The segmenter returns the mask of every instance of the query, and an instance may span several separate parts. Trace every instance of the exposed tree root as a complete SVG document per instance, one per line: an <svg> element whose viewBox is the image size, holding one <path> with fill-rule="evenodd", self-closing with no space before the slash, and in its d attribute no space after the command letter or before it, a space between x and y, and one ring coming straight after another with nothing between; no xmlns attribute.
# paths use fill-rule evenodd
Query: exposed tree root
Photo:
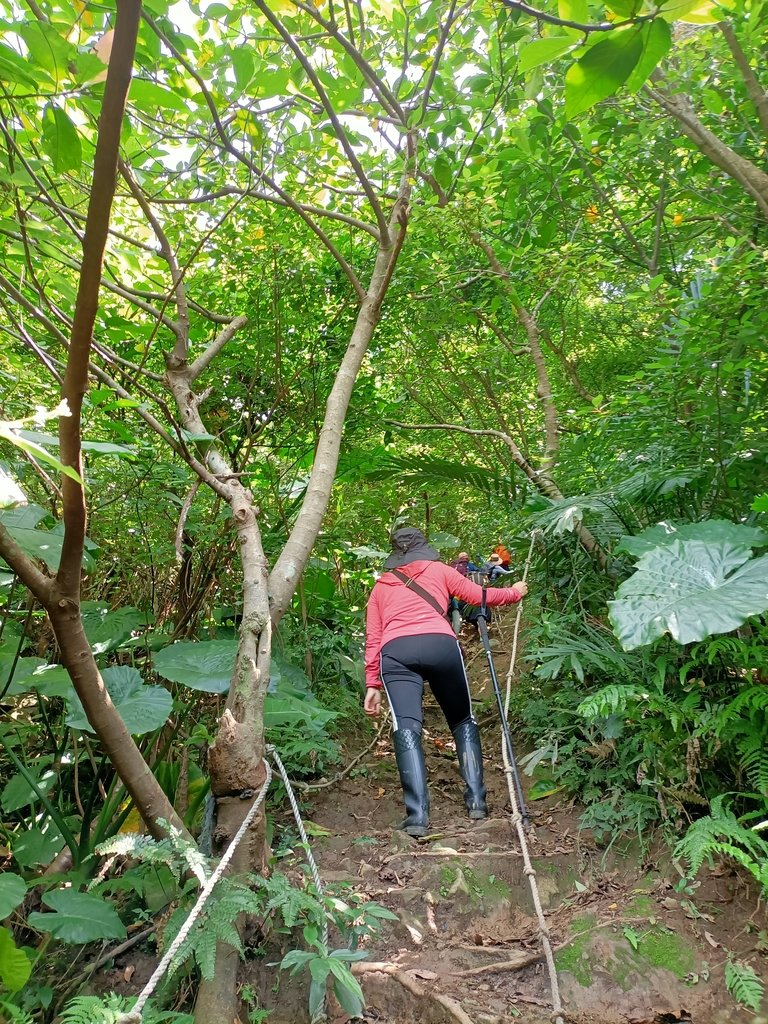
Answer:
<svg viewBox="0 0 768 1024"><path fill-rule="evenodd" d="M375 974L384 974L393 978L405 989L418 998L430 999L442 1006L459 1024L475 1024L457 1000L438 992L428 991L414 978L407 972L390 963L380 962L372 963L356 963L351 965L354 975Z"/></svg>
<svg viewBox="0 0 768 1024"><path fill-rule="evenodd" d="M451 973L451 977L467 977L477 975L519 970L536 963L542 959L544 955L543 950L530 953L521 951L511 958L507 960ZM632 923L648 923L648 917L623 917L619 919L611 919L596 923L563 942L553 947L553 953L557 953L573 944L575 939L591 932L600 930L620 924L624 925ZM480 951L484 947L475 947ZM460 948L470 948L465 945Z"/></svg>

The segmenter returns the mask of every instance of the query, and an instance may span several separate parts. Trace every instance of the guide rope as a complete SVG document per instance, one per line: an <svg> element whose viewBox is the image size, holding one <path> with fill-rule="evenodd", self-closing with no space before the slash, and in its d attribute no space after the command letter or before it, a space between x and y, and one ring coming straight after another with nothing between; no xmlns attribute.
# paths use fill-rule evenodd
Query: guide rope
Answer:
<svg viewBox="0 0 768 1024"><path fill-rule="evenodd" d="M245 835L265 797L273 776L271 767L265 757L263 761L266 773L264 782L241 825L222 856L219 863L203 887L189 915L148 981L131 1010L118 1018L117 1024L141 1024L142 1013L145 1005L170 965L178 950L188 935L204 907L216 884L220 880L240 843Z"/></svg>
<svg viewBox="0 0 768 1024"><path fill-rule="evenodd" d="M533 903L537 919L540 939L548 971L552 1000L552 1024L565 1024L556 967L552 948L549 928L546 921L536 879L536 872L532 864L525 829L526 813L521 791L510 739L508 722L512 680L515 674L519 636L523 604L522 599L518 604L514 625L510 665L506 678L506 690L502 713L502 755L512 811L511 822L516 830L523 860L523 870L529 881ZM531 541L522 576L522 582L526 582L535 543L540 531L534 530L531 535ZM488 646L486 650L492 668L492 657ZM488 638L486 629L484 641Z"/></svg>
<svg viewBox="0 0 768 1024"><path fill-rule="evenodd" d="M265 781L241 825L222 856L219 863L209 879L204 884L190 913L176 937L160 961L131 1010L119 1017L116 1024L141 1024L142 1014L147 1002L171 964L174 957L199 917L216 884L222 877L238 846L246 834L264 800L273 777L273 771L266 756L263 760L266 773ZM309 840L294 791L282 761L274 746L266 744L266 751L274 762L285 786L313 880L320 898L324 897L325 889L318 868L310 847ZM322 938L325 947L329 945L329 929L327 915L323 915Z"/></svg>
<svg viewBox="0 0 768 1024"><path fill-rule="evenodd" d="M266 748L275 763L286 789L300 835L307 860L319 897L323 899L325 890L318 868L310 847L309 841L296 798L285 768L274 746L268 744ZM327 949L329 945L329 931L327 914L323 914L322 941Z"/></svg>

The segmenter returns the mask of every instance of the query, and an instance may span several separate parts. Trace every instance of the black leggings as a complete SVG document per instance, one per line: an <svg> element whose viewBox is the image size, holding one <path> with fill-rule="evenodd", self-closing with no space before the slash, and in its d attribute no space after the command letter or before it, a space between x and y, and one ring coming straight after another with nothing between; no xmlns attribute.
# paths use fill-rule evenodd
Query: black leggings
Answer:
<svg viewBox="0 0 768 1024"><path fill-rule="evenodd" d="M418 636L396 638L383 645L380 656L380 674L391 707L394 730L406 729L421 733L423 720L422 701L424 681L428 681L452 731L458 726L473 720L469 687L457 639L446 634L425 634Z"/></svg>

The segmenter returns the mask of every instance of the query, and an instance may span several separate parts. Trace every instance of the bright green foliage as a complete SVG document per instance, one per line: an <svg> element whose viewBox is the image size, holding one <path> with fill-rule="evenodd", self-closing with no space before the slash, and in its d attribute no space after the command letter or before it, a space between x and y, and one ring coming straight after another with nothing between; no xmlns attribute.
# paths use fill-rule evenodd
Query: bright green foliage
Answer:
<svg viewBox="0 0 768 1024"><path fill-rule="evenodd" d="M637 65L643 52L643 42L640 29L633 27L613 32L590 47L584 56L570 67L566 75L566 115L573 118L614 93L629 77Z"/></svg>
<svg viewBox="0 0 768 1024"><path fill-rule="evenodd" d="M103 999L92 996L83 996L70 1000L61 1014L61 1024L117 1024L132 1007L136 999L128 999L112 994ZM193 1024L193 1015L158 1009L150 1002L146 1004L142 1013L142 1021L146 1024Z"/></svg>
<svg viewBox="0 0 768 1024"><path fill-rule="evenodd" d="M215 969L217 943L222 942L243 953L242 941L235 923L239 914L258 914L264 904L257 893L242 883L224 878L216 885L193 929L181 944L169 967L169 974L173 975L187 961L192 959L199 968L203 978L209 979L213 977ZM164 934L164 942L166 946L174 939L189 914L189 907L181 907L168 921Z"/></svg>
<svg viewBox="0 0 768 1024"><path fill-rule="evenodd" d="M127 605L113 611L103 602L84 602L82 606L83 625L88 639L96 656L106 654L116 649L136 632L144 631L148 625L146 615L136 608Z"/></svg>
<svg viewBox="0 0 768 1024"><path fill-rule="evenodd" d="M183 839L174 829L170 828L168 837L162 840L155 840L145 834L127 833L116 836L99 846L97 852L102 856L126 856L148 865L167 865L179 879L184 871L192 871L198 878L210 875L210 868L205 858L196 846Z"/></svg>
<svg viewBox="0 0 768 1024"><path fill-rule="evenodd" d="M675 849L675 855L688 865L693 876L697 873L705 861L715 856L726 856L742 865L756 878L764 892L768 894L768 843L760 834L741 821L726 804L724 796L718 796L712 801L711 814L700 818L693 823Z"/></svg>
<svg viewBox="0 0 768 1024"><path fill-rule="evenodd" d="M725 968L725 980L729 991L737 1001L749 1009L757 1011L760 1007L765 991L764 983L751 966L743 961L729 958Z"/></svg>
<svg viewBox="0 0 768 1024"><path fill-rule="evenodd" d="M80 944L103 939L116 939L125 938L126 930L114 908L106 901L96 896L70 889L59 889L45 894L42 899L44 904L51 909L52 913L32 912L27 919L31 928L50 933L62 942Z"/></svg>
<svg viewBox="0 0 768 1024"><path fill-rule="evenodd" d="M532 749L528 769L546 768L545 793L557 788L585 804L584 821L605 844L629 828L644 842L661 821L676 839L704 813L690 847L756 864L753 823L768 816L768 712L764 698L768 634L756 616L766 523L765 215L731 168L718 167L653 95L676 95L728 150L763 174L763 137L744 81L715 19L726 17L760 79L761 17L695 0L672 0L653 12L632 0L609 0L617 21L642 19L604 33L540 24L499 4L468 5L448 35L440 68L431 68L446 10L444 3L350 5L360 55L386 80L393 95L383 104L350 54L328 35L306 51L309 67L346 129L346 152L307 70L252 5L188 7L152 0L142 23L120 154L175 256L186 288L192 357L237 313L249 318L200 380L202 429L182 430L164 384L165 357L176 344L174 281L145 212L121 173L103 276L90 386L84 398L84 465L91 533L83 588L86 631L109 685L163 788L197 834L207 782L206 749L231 678L242 583L230 512L206 484L199 488L184 452L204 461L214 443L255 499L267 566L272 566L296 517L314 465L320 422L359 305L345 265L363 278L373 264L377 226L349 150L386 204L397 189L407 150L394 105L419 132L407 237L344 426L339 475L301 590L279 627L265 722L294 776L324 772L339 754L332 730L359 722L364 605L393 523L425 525L448 556L465 547L483 558L499 540L510 545L518 569L534 525L546 531L532 566L525 653L532 669L514 693L518 723ZM0 523L39 564L54 572L62 549L58 441L31 412L54 408L77 288L82 235L114 5L39 3L44 18L24 19L6 2L0 32L3 144L0 148L1 471L17 490L2 499ZM125 794L76 707L43 615L0 565L0 691L3 687L3 837L19 872L38 874L67 843L80 873L91 870L96 845L139 860L91 890L119 902L123 919L191 897L176 880L192 853L114 836L129 812ZM283 891L275 873L269 890L252 886L249 907L278 901L311 949L314 1006L330 973L341 984L348 962L316 947L323 915L338 911L351 950L363 908L313 904L310 890ZM580 24L603 20L606 9L580 0L561 0L547 9ZM313 26L291 3L270 4L295 38L312 39ZM505 434L402 430L391 421L442 424ZM716 798L732 792L727 832L717 833ZM211 969L211 941L196 934L190 954ZM584 527L601 547L604 565L578 543ZM175 450L149 428L154 415L178 443ZM610 601L621 622L624 651L609 628ZM233 938L223 898L214 930ZM500 278L476 239L490 244L507 279ZM677 17L704 26L693 32L669 27ZM349 1011L360 1008L355 990L342 987Z"/></svg>
<svg viewBox="0 0 768 1024"><path fill-rule="evenodd" d="M17 947L9 930L4 927L0 927L0 983L8 990L12 992L22 988L26 983L31 975L32 967L31 961L25 952Z"/></svg>
<svg viewBox="0 0 768 1024"><path fill-rule="evenodd" d="M316 1020L322 1012L325 998L327 978L332 977L334 994L344 1010L353 1017L360 1017L365 1006L363 991L347 964L367 957L367 952L339 949L329 953L297 950L290 951L280 963L281 969L288 969L293 973L303 969L308 969L311 976L309 1003L310 1020Z"/></svg>
<svg viewBox="0 0 768 1024"><path fill-rule="evenodd" d="M217 640L200 643L185 641L164 648L156 653L153 660L155 671L169 681L183 684L197 690L214 693L225 693L229 688L233 671L237 644L233 641L225 640Z"/></svg>
<svg viewBox="0 0 768 1024"><path fill-rule="evenodd" d="M10 873L3 873L0 877L0 920L5 920L17 906L21 904L26 894L26 885L23 879L17 875Z"/></svg>
<svg viewBox="0 0 768 1024"><path fill-rule="evenodd" d="M650 643L668 631L677 642L684 644L700 640L717 633L726 633L740 626L751 616L760 614L768 608L768 556L752 559L750 548L743 543L692 538L685 540L676 540L646 551L638 560L636 573L623 583L617 592L617 599L609 603L611 621L623 647L627 650Z"/></svg>
<svg viewBox="0 0 768 1024"><path fill-rule="evenodd" d="M102 671L102 677L112 700L130 732L135 735L142 735L154 731L164 725L171 713L173 701L169 691L160 686L145 686L138 670L127 666L113 666ZM67 699L70 709L65 723L71 728L93 732L77 697L73 695Z"/></svg>

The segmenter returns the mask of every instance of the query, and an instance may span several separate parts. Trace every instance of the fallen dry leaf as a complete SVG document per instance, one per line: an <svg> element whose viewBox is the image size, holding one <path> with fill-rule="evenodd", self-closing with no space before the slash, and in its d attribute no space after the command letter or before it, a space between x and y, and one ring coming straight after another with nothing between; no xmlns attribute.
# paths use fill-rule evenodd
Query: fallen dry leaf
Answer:
<svg viewBox="0 0 768 1024"><path fill-rule="evenodd" d="M719 948L721 944L714 938L710 932L705 930L704 932L704 936L707 942L714 948Z"/></svg>
<svg viewBox="0 0 768 1024"><path fill-rule="evenodd" d="M124 982L129 983L136 969L135 965L131 965L127 965L123 973Z"/></svg>

